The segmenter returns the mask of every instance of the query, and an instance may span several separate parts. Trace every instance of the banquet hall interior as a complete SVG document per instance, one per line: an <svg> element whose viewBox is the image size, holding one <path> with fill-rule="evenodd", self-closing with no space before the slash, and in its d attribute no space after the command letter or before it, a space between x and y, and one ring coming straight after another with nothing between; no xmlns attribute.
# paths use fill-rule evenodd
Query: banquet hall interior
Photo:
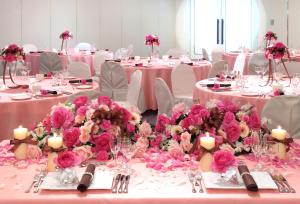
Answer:
<svg viewBox="0 0 300 204"><path fill-rule="evenodd" d="M28 203L126 203L245 203L300 204L300 199L300 98L300 30L299 19L300 0L42 0L0 0L0 189L0 204Z"/></svg>

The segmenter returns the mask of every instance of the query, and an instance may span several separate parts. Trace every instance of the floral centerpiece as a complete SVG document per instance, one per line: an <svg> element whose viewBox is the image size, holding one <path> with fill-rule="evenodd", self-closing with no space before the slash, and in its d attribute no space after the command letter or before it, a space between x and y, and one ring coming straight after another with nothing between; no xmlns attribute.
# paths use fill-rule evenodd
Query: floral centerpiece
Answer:
<svg viewBox="0 0 300 204"><path fill-rule="evenodd" d="M12 82L14 83L14 81L12 75L12 69L13 63L19 60L23 60L25 55L23 51L23 48L19 47L15 44L12 44L7 47L1 50L0 52L0 56L4 61L3 78L3 82L5 85L5 75L8 64L9 64L9 75Z"/></svg>
<svg viewBox="0 0 300 204"><path fill-rule="evenodd" d="M154 51L154 45L159 46L160 44L159 37L155 35L150 34L146 36L145 39L145 45L150 46L151 46L151 53L155 52Z"/></svg>
<svg viewBox="0 0 300 204"><path fill-rule="evenodd" d="M276 63L282 63L284 67L288 77L290 80L290 84L291 82L291 78L285 64L284 59L285 58L290 59L290 56L289 51L287 46L281 42L277 42L274 44L266 48L265 55L266 59L269 59L269 75L268 79L267 84L272 84L274 79L273 73L272 60L274 59Z"/></svg>
<svg viewBox="0 0 300 204"><path fill-rule="evenodd" d="M277 40L277 36L276 33L272 32L273 31L268 31L265 35L264 40L265 38L265 43L266 47L265 45L266 48L271 45L272 40L273 41L276 41Z"/></svg>
<svg viewBox="0 0 300 204"><path fill-rule="evenodd" d="M67 30L65 31L64 32L60 34L59 38L62 39L61 48L61 52L63 49L64 42L66 42L66 49L67 47L67 41L73 38L73 36L71 32Z"/></svg>

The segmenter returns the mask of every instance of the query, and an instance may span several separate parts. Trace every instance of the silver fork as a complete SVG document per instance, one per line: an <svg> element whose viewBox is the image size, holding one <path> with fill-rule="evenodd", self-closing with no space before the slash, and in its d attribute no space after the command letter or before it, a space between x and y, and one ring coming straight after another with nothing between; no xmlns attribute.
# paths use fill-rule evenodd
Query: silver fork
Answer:
<svg viewBox="0 0 300 204"><path fill-rule="evenodd" d="M192 186L192 193L196 193L195 184L194 186L195 178L195 174L193 172L189 172L188 175L189 180Z"/></svg>
<svg viewBox="0 0 300 204"><path fill-rule="evenodd" d="M202 176L201 172L198 172L196 175L196 180L199 185L199 193L203 193L204 191L203 192L203 187L201 182L202 180Z"/></svg>
<svg viewBox="0 0 300 204"><path fill-rule="evenodd" d="M36 184L34 186L34 191L32 192L37 193L38 193L40 188L40 186L44 180L45 176L46 176L46 172L42 171L39 178L38 182L36 182Z"/></svg>
<svg viewBox="0 0 300 204"><path fill-rule="evenodd" d="M28 193L29 193L34 184L38 182L40 175L38 172L37 175L36 173L29 187L23 192Z"/></svg>
<svg viewBox="0 0 300 204"><path fill-rule="evenodd" d="M289 192L294 193L296 193L295 189L289 184L285 177L283 177L280 173L279 178L282 182L283 183L288 187L289 191Z"/></svg>

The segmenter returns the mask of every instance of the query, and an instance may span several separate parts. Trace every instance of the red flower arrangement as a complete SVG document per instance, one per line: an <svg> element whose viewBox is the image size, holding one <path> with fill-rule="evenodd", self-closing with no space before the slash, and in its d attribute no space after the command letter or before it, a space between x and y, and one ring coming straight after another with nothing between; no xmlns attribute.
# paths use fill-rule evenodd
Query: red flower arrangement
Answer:
<svg viewBox="0 0 300 204"><path fill-rule="evenodd" d="M146 36L145 39L145 43L147 46L151 46L151 49L153 53L153 47L154 45L159 46L160 44L160 42L158 36L150 34Z"/></svg>
<svg viewBox="0 0 300 204"><path fill-rule="evenodd" d="M213 161L212 165L213 169L214 170L220 173L223 173L227 171L229 167L233 166L235 164L236 160L232 152L225 150L219 150L215 152L213 156Z"/></svg>
<svg viewBox="0 0 300 204"><path fill-rule="evenodd" d="M268 31L265 35L266 49L269 45L270 47L271 41L276 41L277 40L277 36L276 33L272 32L273 31Z"/></svg>
<svg viewBox="0 0 300 204"><path fill-rule="evenodd" d="M68 30L64 31L63 33L61 33L59 37L60 37L61 40L62 38L61 48L61 52L63 49L64 41L66 41L66 48L67 46L67 40L74 38L73 37L72 33L69 31Z"/></svg>

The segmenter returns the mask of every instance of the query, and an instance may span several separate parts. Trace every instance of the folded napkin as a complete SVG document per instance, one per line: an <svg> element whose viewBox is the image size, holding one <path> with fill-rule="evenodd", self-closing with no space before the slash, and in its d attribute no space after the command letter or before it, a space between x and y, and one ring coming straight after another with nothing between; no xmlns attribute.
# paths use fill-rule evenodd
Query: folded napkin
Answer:
<svg viewBox="0 0 300 204"><path fill-rule="evenodd" d="M187 63L183 62L182 64L187 64L185 65L193 66L193 62Z"/></svg>
<svg viewBox="0 0 300 204"><path fill-rule="evenodd" d="M107 61L118 62L122 62L121 61L120 59L115 59L117 60L104 60Z"/></svg>
<svg viewBox="0 0 300 204"><path fill-rule="evenodd" d="M222 87L231 87L231 84L219 84L221 88ZM214 84L207 84L207 85L208 88L212 88L216 85Z"/></svg>
<svg viewBox="0 0 300 204"><path fill-rule="evenodd" d="M78 80L69 80L69 83L80 83L84 84L88 82L93 82L93 79L82 79Z"/></svg>
<svg viewBox="0 0 300 204"><path fill-rule="evenodd" d="M53 75L53 73L51 72L47 72L49 73L45 73L44 76L45 77L52 77Z"/></svg>
<svg viewBox="0 0 300 204"><path fill-rule="evenodd" d="M143 65L143 63L136 63L135 66L138 67L144 66Z"/></svg>
<svg viewBox="0 0 300 204"><path fill-rule="evenodd" d="M85 192L88 188L92 182L93 180L96 166L93 164L89 164L86 169L85 172L82 177L80 181L78 187L77 185L77 190L81 192Z"/></svg>
<svg viewBox="0 0 300 204"><path fill-rule="evenodd" d="M40 91L41 95L49 95L47 94L57 95L57 91L48 90L42 89Z"/></svg>
<svg viewBox="0 0 300 204"><path fill-rule="evenodd" d="M239 172L247 189L247 190L255 192L258 191L258 187L255 181L249 171L248 167L244 164L240 164L238 167Z"/></svg>

